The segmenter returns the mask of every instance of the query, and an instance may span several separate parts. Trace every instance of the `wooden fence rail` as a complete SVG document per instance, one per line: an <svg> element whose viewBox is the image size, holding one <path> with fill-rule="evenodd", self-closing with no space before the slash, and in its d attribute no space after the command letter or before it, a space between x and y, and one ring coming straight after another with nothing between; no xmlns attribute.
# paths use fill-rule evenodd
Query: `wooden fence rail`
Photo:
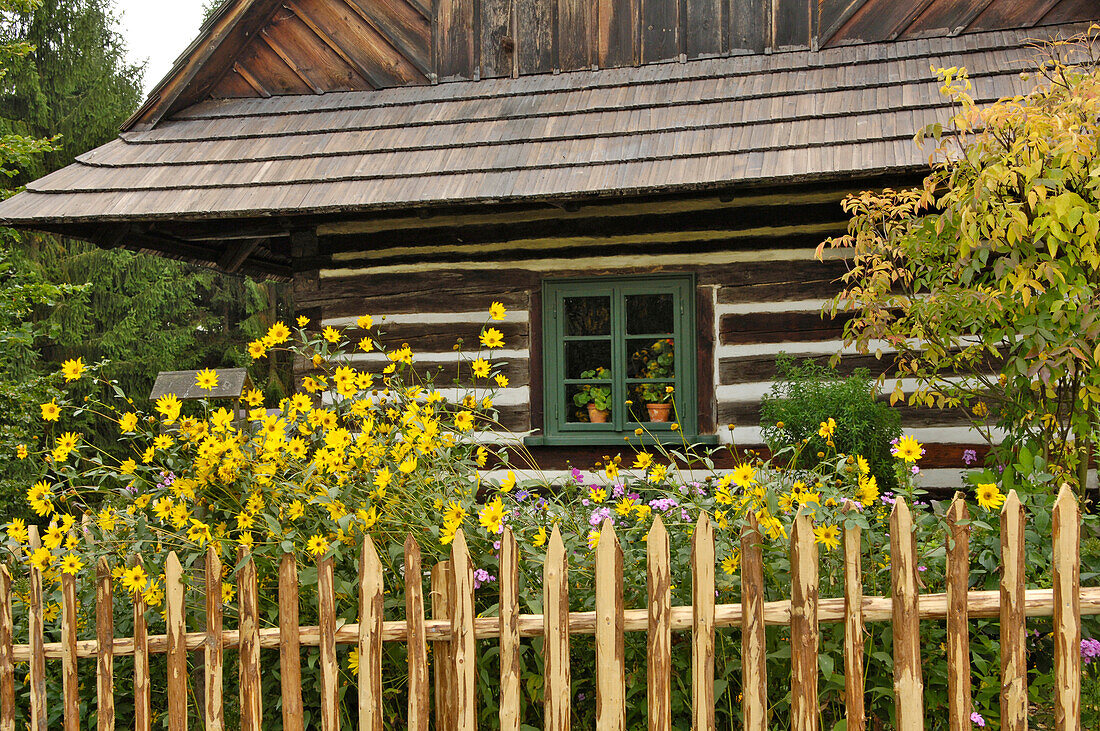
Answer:
<svg viewBox="0 0 1100 731"><path fill-rule="evenodd" d="M1053 520L1053 589L1028 591L1024 585L1024 508L1013 491L1001 512L1002 574L1000 591L969 591L969 529L966 503L957 495L947 514L947 593L920 595L913 521L905 500L898 500L890 517L892 597L864 597L860 571L861 533L857 527L844 529L844 597L818 598L818 557L809 516L796 517L791 538L791 600L765 603L760 531L753 518L742 534L742 604L715 604L715 535L705 513L693 531L691 606L672 607L668 534L658 516L647 537L647 609L624 609L622 551L610 521L604 523L595 552L595 611L569 612L567 555L556 528L548 542L543 579L543 615L519 614L518 551L509 529L501 537L499 616L475 618L473 565L461 530L455 536L450 560L432 569L431 619L427 618L420 582L408 582L405 620L383 621L383 571L373 541L365 537L360 557L358 623L337 626L332 559L318 561L318 626L299 626L297 564L293 555L284 556L279 568L279 628L259 628L256 565L243 554L237 578L239 630L222 629L221 563L213 549L206 555L206 629L201 632L185 632L183 571L174 553L166 564L166 635L148 636L140 594L134 603L134 637L113 638L112 580L105 562L96 567L96 640L77 640L75 580L62 577L62 642L44 644L42 576L35 568L30 573L28 644L13 645L11 574L0 568L0 731L15 731L14 662L29 662L31 729L47 728L46 659L62 659L62 701L66 731L81 728L77 660L96 657L98 729L114 729L114 657L134 656L135 726L141 731L151 728L149 654L166 653L169 729L187 729L187 652L204 651L203 723L207 729L223 729L222 656L226 649L239 649L241 728L261 729L264 716L260 649L280 649L283 726L290 731L303 729L300 646L319 647L322 729L336 731L340 722L336 645L353 643L359 651L358 728L382 730L382 643L408 644L408 728L427 731L430 714L430 687L434 686L436 727L449 731L476 729L476 641L496 638L500 648L499 714L502 729L518 731L521 723L520 638L542 636L545 662L543 700L546 729L570 728L570 634L595 635L597 729L620 731L626 728L624 632L646 632L649 730L671 729L672 631L691 632L692 719L694 729L714 729L715 630L740 627L742 641L743 707L745 729L766 729L767 709L764 629L768 625L788 625L791 633L791 717L794 730L817 731L819 622L843 622L847 729L866 729L863 677L865 623L892 622L897 728L902 731L925 728L919 630L921 620L947 620L949 728L970 729L969 617L1000 617L1002 729L1027 728L1025 616L1053 616L1056 729L1080 729L1080 616L1100 614L1100 588L1080 588L1078 505L1072 493L1064 488L1055 504ZM422 576L420 548L411 534L405 542L405 576ZM430 682L427 647L433 641L434 679Z"/></svg>

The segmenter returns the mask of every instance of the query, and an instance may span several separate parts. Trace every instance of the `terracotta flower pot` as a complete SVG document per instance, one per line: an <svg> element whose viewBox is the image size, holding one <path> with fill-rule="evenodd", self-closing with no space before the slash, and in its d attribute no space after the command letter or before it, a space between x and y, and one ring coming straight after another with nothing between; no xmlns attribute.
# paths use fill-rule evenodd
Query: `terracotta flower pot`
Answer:
<svg viewBox="0 0 1100 731"><path fill-rule="evenodd" d="M588 403L587 407L590 423L607 423L609 418L610 413L610 409L598 409L594 403Z"/></svg>
<svg viewBox="0 0 1100 731"><path fill-rule="evenodd" d="M647 403L646 406L649 417L649 421L654 422L669 422L672 403Z"/></svg>

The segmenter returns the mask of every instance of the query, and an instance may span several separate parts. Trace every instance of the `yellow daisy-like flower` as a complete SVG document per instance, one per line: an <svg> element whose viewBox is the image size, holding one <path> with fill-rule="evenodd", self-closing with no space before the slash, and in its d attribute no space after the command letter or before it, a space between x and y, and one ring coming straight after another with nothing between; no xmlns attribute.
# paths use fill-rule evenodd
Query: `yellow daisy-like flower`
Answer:
<svg viewBox="0 0 1100 731"><path fill-rule="evenodd" d="M498 321L502 320L505 318L507 311L504 305L500 302L494 301L489 308L489 312L491 319Z"/></svg>
<svg viewBox="0 0 1100 731"><path fill-rule="evenodd" d="M868 460L864 457L860 455L856 455L856 459L858 470L860 475L865 476L870 474L870 468Z"/></svg>
<svg viewBox="0 0 1100 731"><path fill-rule="evenodd" d="M294 500L287 508L287 515L290 520L296 521L304 515L304 505L301 500Z"/></svg>
<svg viewBox="0 0 1100 731"><path fill-rule="evenodd" d="M647 469L653 464L653 454L646 452L640 452L635 457L633 467L637 469Z"/></svg>
<svg viewBox="0 0 1100 731"><path fill-rule="evenodd" d="M11 521L7 528L7 534L10 539L21 544L29 541L29 533L24 520L17 518Z"/></svg>
<svg viewBox="0 0 1100 731"><path fill-rule="evenodd" d="M359 350L366 352L371 352L374 348L374 342L370 337L365 337L360 339L358 346Z"/></svg>
<svg viewBox="0 0 1100 731"><path fill-rule="evenodd" d="M976 490L976 497L978 502L981 507L987 510L993 510L1000 509L1004 504L1006 497L994 483L982 483L977 485Z"/></svg>
<svg viewBox="0 0 1100 731"><path fill-rule="evenodd" d="M416 455L411 455L401 462L398 466L399 471L405 474L409 474L415 471L417 467L418 461Z"/></svg>
<svg viewBox="0 0 1100 731"><path fill-rule="evenodd" d="M67 382L78 380L87 369L81 358L66 360L61 367L62 374Z"/></svg>
<svg viewBox="0 0 1100 731"><path fill-rule="evenodd" d="M62 573L70 575L76 575L84 565L82 561L78 557L73 554L68 554L60 562L59 567Z"/></svg>
<svg viewBox="0 0 1100 731"><path fill-rule="evenodd" d="M254 340L248 344L247 349L249 355L254 361L264 357L267 351L267 347L262 340Z"/></svg>
<svg viewBox="0 0 1100 731"><path fill-rule="evenodd" d="M281 321L277 321L270 328L266 336L267 339L274 344L281 344L286 342L290 337L291 333L289 328Z"/></svg>
<svg viewBox="0 0 1100 731"><path fill-rule="evenodd" d="M310 318L304 315L299 315L296 319L297 325L302 328L306 327L310 323Z"/></svg>
<svg viewBox="0 0 1100 731"><path fill-rule="evenodd" d="M504 338L502 333L495 328L488 328L479 335L479 340L483 346L491 349L504 346Z"/></svg>
<svg viewBox="0 0 1100 731"><path fill-rule="evenodd" d="M502 532L503 526L503 521L506 511L500 498L498 496L486 504L479 514L479 521L482 527L490 534L498 534Z"/></svg>
<svg viewBox="0 0 1100 731"><path fill-rule="evenodd" d="M213 369L204 369L196 373L196 385L203 390L212 390L218 386L218 375Z"/></svg>
<svg viewBox="0 0 1100 731"><path fill-rule="evenodd" d="M120 417L119 422L120 431L124 433L129 433L136 430L139 420L137 414L131 412L127 412Z"/></svg>
<svg viewBox="0 0 1100 731"><path fill-rule="evenodd" d="M500 482L500 491L506 493L511 491L514 487L516 483L516 477L514 471L509 470L505 478Z"/></svg>
<svg viewBox="0 0 1100 731"><path fill-rule="evenodd" d="M532 545L536 547L542 547L546 542L548 537L546 529L543 527L539 527L532 539Z"/></svg>
<svg viewBox="0 0 1100 731"><path fill-rule="evenodd" d="M471 365L471 369L475 377L481 378L485 378L489 376L491 371L491 364L482 358L477 358Z"/></svg>
<svg viewBox="0 0 1100 731"><path fill-rule="evenodd" d="M503 374L498 374L493 377L499 388L506 388L509 383L508 377Z"/></svg>
<svg viewBox="0 0 1100 731"><path fill-rule="evenodd" d="M262 392L257 389L251 389L242 397L246 404L252 407L258 407L262 405L264 401L264 396Z"/></svg>
<svg viewBox="0 0 1100 731"><path fill-rule="evenodd" d="M16 455L18 459L23 460L27 458L29 451L27 445L23 444L18 444L16 450Z"/></svg>
<svg viewBox="0 0 1100 731"><path fill-rule="evenodd" d="M834 419L830 417L825 421L821 422L819 428L818 435L826 439L831 439L835 433L836 427L836 423Z"/></svg>
<svg viewBox="0 0 1100 731"><path fill-rule="evenodd" d="M465 410L455 415L454 420L455 427L460 431L467 432L473 428L474 424L474 416L472 412Z"/></svg>
<svg viewBox="0 0 1100 731"><path fill-rule="evenodd" d="M664 480L668 469L666 465L656 464L650 470L647 477L648 482L658 483Z"/></svg>
<svg viewBox="0 0 1100 731"><path fill-rule="evenodd" d="M148 583L148 576L142 566L135 566L122 572L121 581L124 588L134 596L144 592Z"/></svg>
<svg viewBox="0 0 1100 731"><path fill-rule="evenodd" d="M865 506L869 506L878 500L880 493L877 483L877 478L873 475L868 477L860 476L859 481L858 490L856 496L860 503Z"/></svg>
<svg viewBox="0 0 1100 731"><path fill-rule="evenodd" d="M365 330L370 329L373 325L373 318L369 315L361 315L357 320L357 325L359 329Z"/></svg>
<svg viewBox="0 0 1100 731"><path fill-rule="evenodd" d="M328 549L328 542L321 534L315 534L307 541L307 551L316 557L322 556Z"/></svg>
<svg viewBox="0 0 1100 731"><path fill-rule="evenodd" d="M173 394L167 394L156 400L156 409L164 418L165 424L172 424L179 418L182 402Z"/></svg>
<svg viewBox="0 0 1100 731"><path fill-rule="evenodd" d="M40 405L42 419L45 421L58 421L60 414L60 408L54 400Z"/></svg>
<svg viewBox="0 0 1100 731"><path fill-rule="evenodd" d="M741 561L741 556L740 551L735 550L723 559L721 563L721 567L724 573L728 575L734 575L738 571Z"/></svg>
<svg viewBox="0 0 1100 731"><path fill-rule="evenodd" d="M903 436L892 450L893 455L898 458L910 463L915 463L923 455L924 450L921 444L912 436Z"/></svg>
<svg viewBox="0 0 1100 731"><path fill-rule="evenodd" d="M821 544L828 550L835 550L839 545L840 530L838 526L834 525L822 525L814 528L815 543Z"/></svg>
<svg viewBox="0 0 1100 731"><path fill-rule="evenodd" d="M322 334L325 340L333 344L337 344L340 339L340 332L331 326L326 326L324 329Z"/></svg>
<svg viewBox="0 0 1100 731"><path fill-rule="evenodd" d="M598 546L600 538L600 531L594 529L589 532L586 539L589 550L595 550Z"/></svg>
<svg viewBox="0 0 1100 731"><path fill-rule="evenodd" d="M30 562L32 567L40 571L46 571L52 563L53 557L48 549L41 547L30 553Z"/></svg>
<svg viewBox="0 0 1100 731"><path fill-rule="evenodd" d="M348 657L347 664L348 670L353 674L358 674L359 670L359 652L357 647L351 650Z"/></svg>
<svg viewBox="0 0 1100 731"><path fill-rule="evenodd" d="M590 497L591 501L597 504L603 503L607 494L605 488L593 487L590 490Z"/></svg>
<svg viewBox="0 0 1100 731"><path fill-rule="evenodd" d="M732 482L739 487L745 489L756 483L756 471L750 464L742 463L735 468L732 474Z"/></svg>

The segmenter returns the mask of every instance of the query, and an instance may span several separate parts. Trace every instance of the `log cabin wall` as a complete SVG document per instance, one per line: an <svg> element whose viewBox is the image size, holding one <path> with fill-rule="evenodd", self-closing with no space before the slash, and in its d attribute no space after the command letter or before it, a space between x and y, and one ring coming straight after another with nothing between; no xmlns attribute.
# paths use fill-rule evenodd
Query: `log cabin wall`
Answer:
<svg viewBox="0 0 1100 731"><path fill-rule="evenodd" d="M847 261L830 251L823 262L814 258L814 247L826 237L844 232L846 217L838 203L845 192L859 187L802 188L725 197L706 195L559 208L498 209L367 220L324 225L317 230L317 269L296 279L298 307L320 324L353 328L348 337L356 343L355 319L360 315L387 316L381 327L389 347L407 343L415 350L418 374L438 374L437 384L452 381L460 357L454 348L461 339L467 353L475 349L491 302L502 301L510 312L502 323L491 323L505 334L506 347L492 355L505 362L509 385L494 397L501 424L510 433L497 435L503 440L542 431L541 294L543 279L692 272L697 282L695 295L699 432L744 445L760 444L760 397L769 391L776 375L776 356L782 352L823 362L840 349L844 318L824 319L821 305L838 291ZM901 408L904 424L924 442L939 445L933 459L958 462L963 446L980 441L957 413L935 409ZM865 366L875 375L896 373L888 348L882 359L846 351L838 368L843 374ZM566 453L579 462L576 447L542 450L540 460L552 466ZM377 372L387 361L380 353L355 356L360 367ZM617 447L592 446L594 456ZM866 186L882 186L883 180L866 180Z"/></svg>

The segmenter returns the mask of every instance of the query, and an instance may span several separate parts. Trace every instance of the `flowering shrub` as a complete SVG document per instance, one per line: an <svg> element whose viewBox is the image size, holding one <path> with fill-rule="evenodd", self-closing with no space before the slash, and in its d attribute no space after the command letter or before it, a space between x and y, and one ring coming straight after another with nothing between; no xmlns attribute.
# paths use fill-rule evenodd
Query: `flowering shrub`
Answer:
<svg viewBox="0 0 1100 731"><path fill-rule="evenodd" d="M26 456L36 463L40 478L27 492L28 503L43 525L42 546L32 548L24 521L8 521L3 539L10 555L43 571L49 633L57 633L61 574L76 575L84 615L94 607L93 567L104 559L116 577L116 635L132 630L128 597L143 597L153 632L163 627L164 565L169 551L178 552L192 587L201 587L204 554L211 545L222 556L227 628L234 626L236 556L248 552L257 563L262 617L276 627L277 563L286 552L299 556L303 624L316 618L315 559L334 558L338 609L345 621L355 621L358 547L364 533L373 537L385 569L387 619L404 617L404 582L426 577L403 577L401 545L411 532L430 562L445 557L458 529L463 529L476 567L477 611L495 614L500 534L511 526L520 547L520 595L526 611L540 612L544 546L555 527L561 532L570 564L572 610L594 608L592 555L605 520L613 523L623 550L626 606L645 605L645 539L658 515L670 533L674 603L690 604L690 532L704 513L716 527L719 602L739 601L740 532L752 514L763 530L767 599L789 597L788 536L798 511L812 512L821 553L822 596L840 594L841 532L845 524L863 527L865 592L889 593L888 514L896 493L882 492L865 456L839 451L844 425L829 416L810 435L779 449L768 461L732 446L707 451L684 444L632 449L554 483L509 468L507 453L478 436L494 426L494 389L508 385L494 351L504 340L491 321L507 317L503 307L493 305L476 353L461 356L456 389L445 391L419 373L410 347L386 347L383 322L360 317L357 329L369 333L354 344L336 327L311 332L304 317L293 330L280 322L248 348L256 360L287 349L303 367L302 391L268 408L259 392L245 393L240 416L232 403L184 402L169 394L145 410L80 360L65 362L61 377L68 383L91 378L107 396L74 402L63 396L40 406L47 437ZM944 568L943 504L925 501L917 485L922 447L910 436L891 445L891 478L914 505L924 583L930 592L942 587ZM973 586L995 586L998 557L996 522L986 518L1005 498L989 472L977 474ZM869 710L885 725L893 712L888 625L871 625L867 677ZM720 726L739 726L740 642L731 633L718 633L717 673ZM972 638L976 651L975 714L996 719L996 627L976 621ZM840 625L823 625L821 699L825 728L843 719L843 675L834 665L842 637ZM1034 513L1028 535L1028 565L1032 581L1049 581L1050 496L1038 489L1025 497ZM576 725L594 726L595 670L591 639L576 637L572 643ZM770 694L774 726L786 723L790 649L783 628L768 628ZM644 726L644 634L627 635L630 728ZM65 427L67 416L88 413L116 424L121 455L102 452ZM403 718L404 647L387 643L384 693L388 717ZM528 723L536 724L541 712L541 652L523 652ZM494 724L496 654L484 651L480 657L482 723ZM925 662L928 706L944 703L945 653L933 650ZM690 708L690 689L677 673L672 712L681 720ZM307 665L302 680L310 718L319 694L316 670ZM355 353L383 353L377 373L353 369ZM202 598L198 590L189 592L189 627L203 627ZM922 624L926 649L943 642L943 626ZM675 642L676 667L688 667L689 643ZM218 374L204 370L195 375L199 388L215 388ZM1033 683L1039 697L1050 672L1036 662ZM25 587L18 587L20 631L25 633ZM357 657L345 654L346 682L353 683ZM500 465L501 480L485 480L480 469ZM271 693L277 696L278 676L264 674ZM226 699L235 699L232 674L227 674ZM820 452L807 464L800 458L807 448ZM733 469L715 469L720 458Z"/></svg>

